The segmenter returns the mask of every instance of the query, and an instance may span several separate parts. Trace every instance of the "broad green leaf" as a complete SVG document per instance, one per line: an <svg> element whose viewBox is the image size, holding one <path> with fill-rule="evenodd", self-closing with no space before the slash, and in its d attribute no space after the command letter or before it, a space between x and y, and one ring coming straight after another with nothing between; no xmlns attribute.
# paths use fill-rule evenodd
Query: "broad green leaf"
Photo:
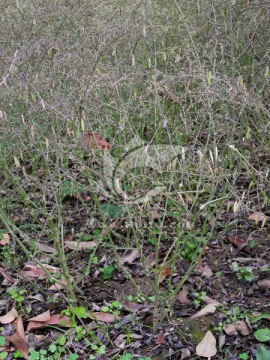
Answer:
<svg viewBox="0 0 270 360"><path fill-rule="evenodd" d="M265 348L264 346L259 346L261 347L257 350L256 355L256 360L266 360L270 359L270 351Z"/></svg>
<svg viewBox="0 0 270 360"><path fill-rule="evenodd" d="M264 328L257 330L254 334L255 338L259 341L264 342L270 341L270 329L266 328Z"/></svg>
<svg viewBox="0 0 270 360"><path fill-rule="evenodd" d="M123 209L119 205L107 204L101 204L101 209L104 214L110 218L122 218L123 216Z"/></svg>
<svg viewBox="0 0 270 360"><path fill-rule="evenodd" d="M270 320L270 314L261 314L257 316L254 316L254 314L251 320L251 322L256 322L261 320L262 319L266 319Z"/></svg>
<svg viewBox="0 0 270 360"><path fill-rule="evenodd" d="M85 187L81 184L67 180L62 183L60 187L61 193L63 197L68 196L75 195L73 194L78 194L82 193L86 191Z"/></svg>
<svg viewBox="0 0 270 360"><path fill-rule="evenodd" d="M115 267L112 265L107 266L104 270L103 275L104 280L107 280L111 278L114 271L115 271Z"/></svg>

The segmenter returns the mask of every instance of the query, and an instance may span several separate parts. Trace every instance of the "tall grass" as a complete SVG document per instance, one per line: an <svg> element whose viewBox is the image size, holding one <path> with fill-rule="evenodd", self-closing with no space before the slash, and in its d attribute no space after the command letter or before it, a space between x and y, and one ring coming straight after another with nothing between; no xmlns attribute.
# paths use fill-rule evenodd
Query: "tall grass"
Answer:
<svg viewBox="0 0 270 360"><path fill-rule="evenodd" d="M216 230L210 223L213 216L218 218L226 200L242 199L242 210L252 210L249 200L250 191L258 190L258 209L266 212L269 205L269 179L267 154L269 150L269 51L267 30L269 26L269 6L267 2L249 1L145 1L56 1L48 2L33 0L12 2L0 0L2 12L2 46L0 66L1 78L0 160L1 174L0 229L9 230L15 242L17 264L23 264L26 256L41 263L42 254L37 250L26 248L23 240L36 240L56 245L56 254L48 261L60 265L67 280L68 297L74 302L88 301L79 290L83 276L75 280L77 268L72 268L72 256L64 251L64 236L71 233L80 240L87 231L90 235L100 230L96 254L100 247L112 255L119 269L133 284L137 292L142 291L120 259L120 254L127 250L136 248L140 251L143 276L150 278L154 297L154 327L160 321L159 314L162 308L162 317L172 305L175 296L194 268L207 244L212 241ZM169 144L183 146L183 153L166 168L164 179L158 174L136 171L126 179L132 192L150 188L153 182L165 181L167 191L143 205L128 206L118 199L104 199L98 192L98 184L103 175L103 153L83 146L81 139L82 127L98 133L113 145L113 154L121 159L126 147L135 136L152 145ZM81 202L77 209L85 215L73 222L68 220L75 212L61 196L61 184L66 181L83 184L92 198L92 203ZM101 205L103 201L116 204L124 210L125 225L104 235L111 223L102 212ZM178 271L184 253L190 265L179 284L174 283L174 272ZM245 172L252 186L242 189L236 186L237 179ZM165 266L171 268L165 291L160 279L160 275ZM84 271L89 275L94 266L93 256L84 262ZM193 240L196 247L189 253L184 251ZM151 251L155 254L154 264L148 264Z"/></svg>

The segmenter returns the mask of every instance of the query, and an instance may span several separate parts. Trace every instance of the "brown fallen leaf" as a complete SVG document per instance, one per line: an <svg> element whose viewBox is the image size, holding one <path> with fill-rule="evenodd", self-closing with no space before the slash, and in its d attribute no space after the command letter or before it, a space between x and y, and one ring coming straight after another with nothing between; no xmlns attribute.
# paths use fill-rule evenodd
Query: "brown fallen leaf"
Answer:
<svg viewBox="0 0 270 360"><path fill-rule="evenodd" d="M264 227L264 226L269 218L269 217L264 214L265 213L259 212L255 212L253 213L249 216L249 220L255 221L256 225L257 224L260 222L262 222L262 227Z"/></svg>
<svg viewBox="0 0 270 360"><path fill-rule="evenodd" d="M207 296L205 296L203 300L203 302L204 302L208 305L220 306L224 306L224 304L223 304L218 301L211 298Z"/></svg>
<svg viewBox="0 0 270 360"><path fill-rule="evenodd" d="M140 309L141 305L138 304L133 302L128 301L124 301L123 303L122 301L122 305L131 312L133 312L134 313Z"/></svg>
<svg viewBox="0 0 270 360"><path fill-rule="evenodd" d="M245 253L249 254L251 253L251 249L250 248L244 239L238 236L231 234L230 234L227 236L227 240L234 245L237 246L238 250L241 251L245 252Z"/></svg>
<svg viewBox="0 0 270 360"><path fill-rule="evenodd" d="M14 334L10 336L6 336L6 339L14 344L14 345L23 355L25 359L28 359L29 351L29 350L25 335L24 330L22 318L20 315L14 322L15 329L15 333Z"/></svg>
<svg viewBox="0 0 270 360"><path fill-rule="evenodd" d="M263 280L259 280L257 283L258 286L264 289L270 289L270 279L261 279Z"/></svg>
<svg viewBox="0 0 270 360"><path fill-rule="evenodd" d="M200 265L199 264L198 269L201 273L201 274L207 278L210 278L213 274L212 270L211 269L208 265Z"/></svg>
<svg viewBox="0 0 270 360"><path fill-rule="evenodd" d="M55 325L63 327L70 327L70 319L68 316L59 314L53 314L55 315L50 315L50 318L47 320L43 321L39 321L31 320L28 325L26 330L30 332L36 329L42 328L48 325Z"/></svg>
<svg viewBox="0 0 270 360"><path fill-rule="evenodd" d="M187 348L185 348L181 350L181 356L180 360L190 359L191 353L189 349Z"/></svg>
<svg viewBox="0 0 270 360"><path fill-rule="evenodd" d="M29 321L33 321L44 322L49 320L51 316L50 311L51 310L49 310L45 312L40 314L41 315L38 315L35 317L29 319Z"/></svg>
<svg viewBox="0 0 270 360"><path fill-rule="evenodd" d="M125 347L126 343L126 334L119 334L114 340L113 342L116 347L119 348L123 349Z"/></svg>
<svg viewBox="0 0 270 360"><path fill-rule="evenodd" d="M84 145L89 148L93 149L100 148L104 150L110 150L112 146L111 144L110 144L98 134L90 131L87 132L82 134L81 138Z"/></svg>
<svg viewBox="0 0 270 360"><path fill-rule="evenodd" d="M27 279L31 280L40 279L38 280L43 280L47 278L47 275L45 270L44 270L38 265L30 263L26 263L24 267L23 274ZM43 264L44 268L46 268L48 272L52 273L59 272L60 272L60 268L55 267L47 264Z"/></svg>
<svg viewBox="0 0 270 360"><path fill-rule="evenodd" d="M8 324L12 322L18 317L18 313L16 309L13 307L11 310L4 315L0 317L0 323L4 324Z"/></svg>
<svg viewBox="0 0 270 360"><path fill-rule="evenodd" d="M181 305L182 304L187 304L189 301L188 296L189 292L188 288L184 286L182 290L179 292L178 299Z"/></svg>
<svg viewBox="0 0 270 360"><path fill-rule="evenodd" d="M100 321L107 323L112 323L119 319L119 316L113 314L101 312L93 312L90 314L88 314L88 317L93 320Z"/></svg>
<svg viewBox="0 0 270 360"><path fill-rule="evenodd" d="M65 241L65 245L68 249L80 251L88 251L96 247L98 243L98 241L82 242L79 243L75 241Z"/></svg>
<svg viewBox="0 0 270 360"><path fill-rule="evenodd" d="M59 291L65 289L66 287L67 282L66 279L61 279L61 284L59 281L59 283L57 282L49 287L47 290L50 291Z"/></svg>
<svg viewBox="0 0 270 360"><path fill-rule="evenodd" d="M44 244L37 242L31 241L31 242L27 240L24 240L23 242L24 244L37 247L39 250L47 253L53 253L57 250L56 249L52 247L45 244Z"/></svg>
<svg viewBox="0 0 270 360"><path fill-rule="evenodd" d="M12 278L10 275L6 274L5 270L1 267L0 268L0 273L7 281L11 283L15 283L17 280Z"/></svg>
<svg viewBox="0 0 270 360"><path fill-rule="evenodd" d="M9 234L6 233L2 234L0 232L0 245L4 246L10 244L10 238Z"/></svg>
<svg viewBox="0 0 270 360"><path fill-rule="evenodd" d="M246 321L240 320L242 321L237 321L236 325L236 329L242 334L240 335L246 336L250 334L250 329Z"/></svg>
<svg viewBox="0 0 270 360"><path fill-rule="evenodd" d="M160 331L157 336L156 344L158 345L162 344L166 344L167 342L164 335L163 331Z"/></svg>
<svg viewBox="0 0 270 360"><path fill-rule="evenodd" d="M196 313L190 317L191 320L202 317L215 313L216 309L217 308L213 305L206 305L206 306Z"/></svg>
<svg viewBox="0 0 270 360"><path fill-rule="evenodd" d="M237 332L236 325L232 323L228 324L226 324L224 328L224 330L227 335L236 334L237 334Z"/></svg>
<svg viewBox="0 0 270 360"><path fill-rule="evenodd" d="M124 347L126 342L125 340L127 337L127 335L125 334L119 334L113 342L114 343L116 347L122 348ZM143 337L143 335L140 335L135 333L131 333L129 336L130 338L135 339L142 339Z"/></svg>
<svg viewBox="0 0 270 360"><path fill-rule="evenodd" d="M135 260L140 257L140 252L136 249L132 249L134 250L127 251L124 255L120 257L120 260L122 264L127 263L132 264L134 261Z"/></svg>
<svg viewBox="0 0 270 360"><path fill-rule="evenodd" d="M159 283L163 282L165 278L169 276L171 272L171 270L170 266L167 265L163 265L160 270L159 277Z"/></svg>
<svg viewBox="0 0 270 360"><path fill-rule="evenodd" d="M217 351L216 344L216 340L211 331L208 331L200 343L197 345L196 350L196 354L203 357L210 358L216 355Z"/></svg>

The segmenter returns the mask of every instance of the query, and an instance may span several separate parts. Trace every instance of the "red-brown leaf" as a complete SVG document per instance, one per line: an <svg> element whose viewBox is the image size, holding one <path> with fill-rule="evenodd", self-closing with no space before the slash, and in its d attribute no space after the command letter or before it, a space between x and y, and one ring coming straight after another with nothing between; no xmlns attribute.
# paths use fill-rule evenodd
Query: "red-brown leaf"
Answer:
<svg viewBox="0 0 270 360"><path fill-rule="evenodd" d="M168 265L164 265L164 267L163 265L160 271L159 278L159 283L163 282L166 277L169 276L170 272L171 274L171 269Z"/></svg>
<svg viewBox="0 0 270 360"><path fill-rule="evenodd" d="M183 287L183 288L179 293L178 297L180 304L187 304L189 302L188 295L189 292L187 287Z"/></svg>
<svg viewBox="0 0 270 360"><path fill-rule="evenodd" d="M8 324L12 322L18 317L18 313L16 309L13 307L11 310L4 315L0 317L0 323L4 324Z"/></svg>
<svg viewBox="0 0 270 360"><path fill-rule="evenodd" d="M66 327L70 327L70 319L68 316L59 314L54 314L56 315L51 315L49 319L45 321L37 321L31 320L28 325L27 327L27 331L33 331L33 330L41 328L47 325L54 325Z"/></svg>
<svg viewBox="0 0 270 360"><path fill-rule="evenodd" d="M160 331L157 336L156 344L158 345L162 344L166 344L166 340L162 331Z"/></svg>
<svg viewBox="0 0 270 360"><path fill-rule="evenodd" d="M100 148L104 150L110 150L112 146L111 144L110 144L98 134L90 131L87 131L89 132L83 134L82 137L83 144L91 149Z"/></svg>
<svg viewBox="0 0 270 360"><path fill-rule="evenodd" d="M109 313L97 312L93 312L95 313L88 314L88 317L93 320L100 321L107 323L111 323L115 321L120 318L116 315L114 315Z"/></svg>
<svg viewBox="0 0 270 360"><path fill-rule="evenodd" d="M237 246L238 250L243 250L241 251L248 253L246 254L250 254L251 251L249 247L246 243L244 239L240 237L235 235L230 234L227 236L227 240L234 245Z"/></svg>
<svg viewBox="0 0 270 360"><path fill-rule="evenodd" d="M10 336L6 336L6 339L14 344L14 345L23 355L25 359L28 359L29 350L25 335L24 330L22 319L22 317L20 316L14 321L15 329L16 329L14 334Z"/></svg>

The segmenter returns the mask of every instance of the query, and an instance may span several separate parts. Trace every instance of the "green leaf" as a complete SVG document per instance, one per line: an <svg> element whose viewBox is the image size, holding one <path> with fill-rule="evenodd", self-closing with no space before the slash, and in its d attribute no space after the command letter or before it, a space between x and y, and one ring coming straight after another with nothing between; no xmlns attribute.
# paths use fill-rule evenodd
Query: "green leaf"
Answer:
<svg viewBox="0 0 270 360"><path fill-rule="evenodd" d="M6 358L8 354L8 352L4 352L6 351L0 353L0 358L1 360Z"/></svg>
<svg viewBox="0 0 270 360"><path fill-rule="evenodd" d="M0 337L0 346L3 346L4 345L6 340L5 341L5 337L1 336Z"/></svg>
<svg viewBox="0 0 270 360"><path fill-rule="evenodd" d="M122 356L121 356L120 360L132 360L133 359L133 355L129 353L126 354Z"/></svg>
<svg viewBox="0 0 270 360"><path fill-rule="evenodd" d="M104 345L101 345L97 351L98 355L102 355L106 353L106 349Z"/></svg>
<svg viewBox="0 0 270 360"><path fill-rule="evenodd" d="M78 359L79 355L77 354L72 354L69 356L69 360L74 360Z"/></svg>
<svg viewBox="0 0 270 360"><path fill-rule="evenodd" d="M256 353L256 360L266 360L270 359L270 351L265 348L264 346L260 346Z"/></svg>
<svg viewBox="0 0 270 360"><path fill-rule="evenodd" d="M64 336L61 336L57 338L56 343L63 346L64 345L65 345L67 340L66 339Z"/></svg>
<svg viewBox="0 0 270 360"><path fill-rule="evenodd" d="M55 353L57 349L57 346L55 344L51 344L49 347L49 351L52 353Z"/></svg>
<svg viewBox="0 0 270 360"><path fill-rule="evenodd" d="M262 319L266 319L270 320L270 314L262 314L258 316L254 316L254 314L251 320L251 322L256 322Z"/></svg>
<svg viewBox="0 0 270 360"><path fill-rule="evenodd" d="M28 359L31 360L39 360L40 358L40 353L36 351L35 350L34 348L30 348L29 351L30 352L29 357Z"/></svg>
<svg viewBox="0 0 270 360"><path fill-rule="evenodd" d="M254 277L252 273L246 273L245 276L245 280L250 281L252 281Z"/></svg>
<svg viewBox="0 0 270 360"><path fill-rule="evenodd" d="M79 318L86 318L84 319L88 318L88 316L86 312L86 309L84 307L80 306L81 307L74 307L73 310Z"/></svg>
<svg viewBox="0 0 270 360"><path fill-rule="evenodd" d="M14 354L13 353L14 358L24 358L23 354L18 350L16 350Z"/></svg>
<svg viewBox="0 0 270 360"><path fill-rule="evenodd" d="M265 328L257 330L254 334L255 338L259 341L264 342L270 341L270 330L268 328Z"/></svg>
<svg viewBox="0 0 270 360"><path fill-rule="evenodd" d="M123 208L118 205L109 204L105 203L107 204L101 204L101 210L104 214L110 218L122 218L123 216Z"/></svg>
<svg viewBox="0 0 270 360"><path fill-rule="evenodd" d="M111 266L106 266L108 267L104 268L103 276L104 280L107 280L111 278L114 271L115 271L115 267L113 265L109 265Z"/></svg>
<svg viewBox="0 0 270 360"><path fill-rule="evenodd" d="M239 355L239 359L244 360L248 360L249 356L247 353L242 353L240 354Z"/></svg>
<svg viewBox="0 0 270 360"><path fill-rule="evenodd" d="M85 187L81 184L68 180L61 183L63 184L60 185L60 189L62 197L70 196L75 194L79 194L84 192L86 191Z"/></svg>

